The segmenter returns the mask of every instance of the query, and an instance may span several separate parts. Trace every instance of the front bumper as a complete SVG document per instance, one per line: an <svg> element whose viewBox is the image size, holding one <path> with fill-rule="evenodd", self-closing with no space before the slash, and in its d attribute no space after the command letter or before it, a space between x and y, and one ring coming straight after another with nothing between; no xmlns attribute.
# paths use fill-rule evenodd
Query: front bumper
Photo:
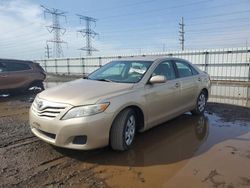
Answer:
<svg viewBox="0 0 250 188"><path fill-rule="evenodd" d="M32 132L38 137L48 143L56 146L73 149L84 150L93 149L103 147L109 145L109 133L112 121L113 114L103 112L95 115L79 118L75 118L66 120L54 119L50 119L43 117L37 116L30 108L29 117L30 115L29 121ZM75 144L73 141L76 136L86 136L86 143L80 144Z"/></svg>

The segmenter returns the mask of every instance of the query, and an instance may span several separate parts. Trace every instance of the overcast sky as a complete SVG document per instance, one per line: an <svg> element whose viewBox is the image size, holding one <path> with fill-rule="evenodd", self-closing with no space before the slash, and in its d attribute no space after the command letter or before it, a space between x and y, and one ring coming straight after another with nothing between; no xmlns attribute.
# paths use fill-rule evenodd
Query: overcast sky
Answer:
<svg viewBox="0 0 250 188"><path fill-rule="evenodd" d="M158 52L164 50L180 50L180 45L178 39L178 23L183 15L185 24L185 49L192 49L221 48L242 47L246 46L246 41L250 42L250 0L185 0L181 1L171 0L86 0L76 0L72 1L68 0L0 0L0 58L40 59L45 57L45 46L47 40L53 39L53 34L49 33L45 26L51 25L51 18L48 14L44 19L43 9L39 5L43 5L49 8L55 8L66 11L67 20L60 18L61 27L65 27L67 31L61 38L68 43L63 46L64 57L75 57L84 56L85 52L77 50L85 45L85 39L75 31L81 28L84 28L84 24L81 25L76 14L80 14L93 17L98 20L96 24L91 27L100 34L93 39L93 46L99 50L94 56L135 53ZM52 49L53 44L49 44Z"/></svg>

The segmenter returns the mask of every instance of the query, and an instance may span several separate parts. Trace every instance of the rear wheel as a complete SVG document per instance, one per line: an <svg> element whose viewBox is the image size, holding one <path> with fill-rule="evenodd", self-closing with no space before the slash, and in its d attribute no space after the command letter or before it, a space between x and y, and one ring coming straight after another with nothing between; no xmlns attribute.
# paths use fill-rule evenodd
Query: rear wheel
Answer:
<svg viewBox="0 0 250 188"><path fill-rule="evenodd" d="M134 140L136 129L137 122L136 115L133 109L128 108L121 112L116 118L111 128L110 137L110 145L113 150L124 151L129 149L132 144Z"/></svg>
<svg viewBox="0 0 250 188"><path fill-rule="evenodd" d="M196 106L196 108L190 112L192 112L192 114L196 115L200 115L204 113L206 107L207 101L207 97L204 91L202 91L199 95L197 99Z"/></svg>

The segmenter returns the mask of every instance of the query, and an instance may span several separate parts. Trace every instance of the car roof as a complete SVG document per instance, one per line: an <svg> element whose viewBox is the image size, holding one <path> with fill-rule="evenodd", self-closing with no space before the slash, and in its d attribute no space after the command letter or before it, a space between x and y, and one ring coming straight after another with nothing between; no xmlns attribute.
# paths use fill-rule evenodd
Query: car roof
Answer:
<svg viewBox="0 0 250 188"><path fill-rule="evenodd" d="M179 58L172 57L166 56L139 56L141 57L135 56L137 57L125 57L125 58L123 57L118 60L121 61L152 61L152 62L160 60L176 60L187 61L187 60ZM118 61L117 59L116 61Z"/></svg>
<svg viewBox="0 0 250 188"><path fill-rule="evenodd" d="M33 64L34 62L26 60L22 60L12 59L0 59L0 63L20 63Z"/></svg>

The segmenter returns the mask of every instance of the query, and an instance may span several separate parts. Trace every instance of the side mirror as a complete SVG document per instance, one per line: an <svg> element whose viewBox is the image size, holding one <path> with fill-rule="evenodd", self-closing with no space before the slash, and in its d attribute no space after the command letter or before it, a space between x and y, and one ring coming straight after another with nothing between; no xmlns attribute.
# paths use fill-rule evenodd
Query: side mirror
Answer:
<svg viewBox="0 0 250 188"><path fill-rule="evenodd" d="M161 75L155 75L157 76L152 76L149 81L149 83L154 84L161 83L165 83L167 80L165 76Z"/></svg>

